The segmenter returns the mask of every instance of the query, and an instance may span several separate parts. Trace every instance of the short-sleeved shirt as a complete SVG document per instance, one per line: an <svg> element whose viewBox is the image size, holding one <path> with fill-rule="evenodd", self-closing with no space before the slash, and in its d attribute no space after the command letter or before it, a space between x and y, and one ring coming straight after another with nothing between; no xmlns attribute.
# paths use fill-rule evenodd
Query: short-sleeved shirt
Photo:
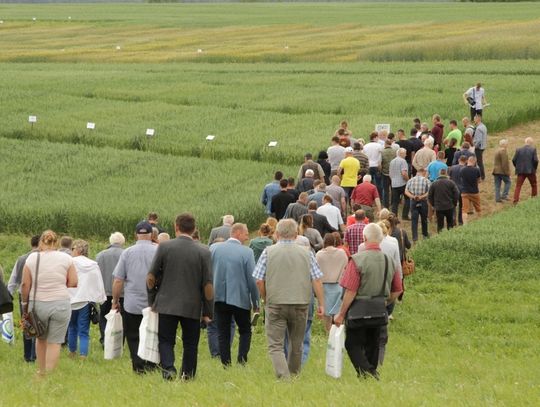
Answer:
<svg viewBox="0 0 540 407"><path fill-rule="evenodd" d="M442 169L447 169L448 167L445 162L444 162L437 160L436 161L432 161L427 167L428 177L431 182L433 182L439 177L441 168Z"/></svg>
<svg viewBox="0 0 540 407"><path fill-rule="evenodd" d="M479 194L478 183L479 178L480 180L481 174L479 168L475 166L465 166L460 170L460 175L462 188L461 192L464 194Z"/></svg>
<svg viewBox="0 0 540 407"><path fill-rule="evenodd" d="M363 231L366 224L363 222L356 222L352 225L348 226L344 236L344 240L347 244L349 248L350 254L353 255L358 252L358 246L364 242Z"/></svg>
<svg viewBox="0 0 540 407"><path fill-rule="evenodd" d="M37 284L36 301L48 301L69 300L70 296L67 287L67 276L69 268L74 265L72 257L65 253L54 250L44 251L39 252L39 266L37 280ZM30 271L32 280L31 290L29 296L29 300L33 301L34 292L36 285L36 271L38 252L33 252L28 257L25 264Z"/></svg>
<svg viewBox="0 0 540 407"><path fill-rule="evenodd" d="M449 144L451 139L455 139L456 141L455 146L456 146L460 147L462 144L463 137L462 133L460 129L456 128L448 133L447 137L445 138L445 142L447 139Z"/></svg>
<svg viewBox="0 0 540 407"><path fill-rule="evenodd" d="M390 163L396 156L396 150L394 149L390 146L385 146L385 147L381 154L381 170L383 175L389 176L389 169Z"/></svg>
<svg viewBox="0 0 540 407"><path fill-rule="evenodd" d="M359 161L355 158L351 156L344 158L340 163L339 167L343 169L343 173L341 183L341 187L354 187L357 185L358 173L360 169L360 165Z"/></svg>
<svg viewBox="0 0 540 407"><path fill-rule="evenodd" d="M328 222L334 229L339 230L339 226L344 223L341 215L341 211L336 207L331 204L324 204L316 210L318 214L326 216Z"/></svg>
<svg viewBox="0 0 540 407"><path fill-rule="evenodd" d="M367 206L372 206L376 198L379 198L378 190L377 190L376 186L368 182L363 182L357 186L353 191L351 195L351 202Z"/></svg>
<svg viewBox="0 0 540 407"><path fill-rule="evenodd" d="M377 167L381 164L382 154L384 147L380 144L376 142L369 142L364 146L363 151L368 157L369 161L369 167Z"/></svg>
<svg viewBox="0 0 540 407"><path fill-rule="evenodd" d="M475 100L475 104L474 108L477 110L481 110L483 108L482 101L483 97L484 99L484 88L476 89L476 87L471 87L466 91L466 95L469 97L473 98Z"/></svg>
<svg viewBox="0 0 540 407"><path fill-rule="evenodd" d="M124 281L124 309L128 312L134 314L142 314L142 309L148 307L148 296L146 284L146 279L156 252L158 247L150 241L146 240L139 240L132 246L126 249L121 255L118 263L113 273L113 277Z"/></svg>
<svg viewBox="0 0 540 407"><path fill-rule="evenodd" d="M327 150L328 158L328 162L330 163L332 171L333 170L337 170L341 161L345 158L345 147L342 146L338 144L339 145L334 145L330 146Z"/></svg>
<svg viewBox="0 0 540 407"><path fill-rule="evenodd" d="M396 157L390 162L389 171L389 175L391 180L391 184L392 188L398 188L406 185L406 181L403 177L402 171L408 172L408 165L406 160L400 157Z"/></svg>
<svg viewBox="0 0 540 407"><path fill-rule="evenodd" d="M406 155L405 159L407 163L411 164L412 160L412 153L415 151L413 143L409 140L405 139L403 140L399 140L395 143L398 144L400 148L404 148L406 151Z"/></svg>
<svg viewBox="0 0 540 407"><path fill-rule="evenodd" d="M418 175L409 180L406 185L406 190L410 192L413 196L420 196L426 194L429 190L431 183L428 179L422 176Z"/></svg>

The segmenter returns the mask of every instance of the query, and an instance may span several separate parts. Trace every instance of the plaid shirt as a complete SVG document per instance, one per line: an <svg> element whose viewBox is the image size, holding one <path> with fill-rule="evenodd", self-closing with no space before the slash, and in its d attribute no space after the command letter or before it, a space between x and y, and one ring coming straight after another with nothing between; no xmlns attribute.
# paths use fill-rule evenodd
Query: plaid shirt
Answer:
<svg viewBox="0 0 540 407"><path fill-rule="evenodd" d="M266 248L262 253L257 263L252 275L256 280L265 280L267 268L267 261L268 257ZM308 250L309 255L310 259L310 271L311 279L314 280L322 278L323 276L315 257L312 251ZM277 244L298 244L293 240L279 240Z"/></svg>
<svg viewBox="0 0 540 407"><path fill-rule="evenodd" d="M344 241L347 242L351 255L357 254L359 245L364 242L363 232L365 225L364 221L359 223L355 223L349 226L345 232Z"/></svg>
<svg viewBox="0 0 540 407"><path fill-rule="evenodd" d="M413 196L419 196L424 194L428 192L431 182L426 178L417 174L416 176L409 180L406 185L406 190L410 192Z"/></svg>

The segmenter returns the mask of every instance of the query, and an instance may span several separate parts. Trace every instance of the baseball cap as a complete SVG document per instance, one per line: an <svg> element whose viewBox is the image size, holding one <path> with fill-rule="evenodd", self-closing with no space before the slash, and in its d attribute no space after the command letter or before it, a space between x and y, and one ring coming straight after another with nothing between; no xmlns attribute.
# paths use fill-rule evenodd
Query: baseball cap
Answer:
<svg viewBox="0 0 540 407"><path fill-rule="evenodd" d="M148 234L152 233L152 226L149 222L145 221L142 221L138 223L136 227L136 234Z"/></svg>
<svg viewBox="0 0 540 407"><path fill-rule="evenodd" d="M345 153L351 153L353 152L353 148L349 146L350 147L346 147L345 149Z"/></svg>

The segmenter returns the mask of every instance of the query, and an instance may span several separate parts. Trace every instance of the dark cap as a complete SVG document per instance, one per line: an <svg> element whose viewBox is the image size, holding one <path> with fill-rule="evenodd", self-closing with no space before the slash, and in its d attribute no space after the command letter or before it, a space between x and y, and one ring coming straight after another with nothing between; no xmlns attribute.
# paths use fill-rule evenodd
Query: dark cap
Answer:
<svg viewBox="0 0 540 407"><path fill-rule="evenodd" d="M149 222L145 221L142 221L138 223L136 227L136 234L148 234L152 233L152 226Z"/></svg>

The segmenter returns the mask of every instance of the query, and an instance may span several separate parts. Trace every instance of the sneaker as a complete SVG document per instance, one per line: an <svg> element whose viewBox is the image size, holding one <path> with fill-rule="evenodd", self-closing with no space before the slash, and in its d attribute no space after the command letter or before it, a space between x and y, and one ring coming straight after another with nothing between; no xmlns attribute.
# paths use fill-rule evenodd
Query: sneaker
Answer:
<svg viewBox="0 0 540 407"><path fill-rule="evenodd" d="M496 200L496 203L502 203L503 202L502 199L498 199L500 200Z"/></svg>

